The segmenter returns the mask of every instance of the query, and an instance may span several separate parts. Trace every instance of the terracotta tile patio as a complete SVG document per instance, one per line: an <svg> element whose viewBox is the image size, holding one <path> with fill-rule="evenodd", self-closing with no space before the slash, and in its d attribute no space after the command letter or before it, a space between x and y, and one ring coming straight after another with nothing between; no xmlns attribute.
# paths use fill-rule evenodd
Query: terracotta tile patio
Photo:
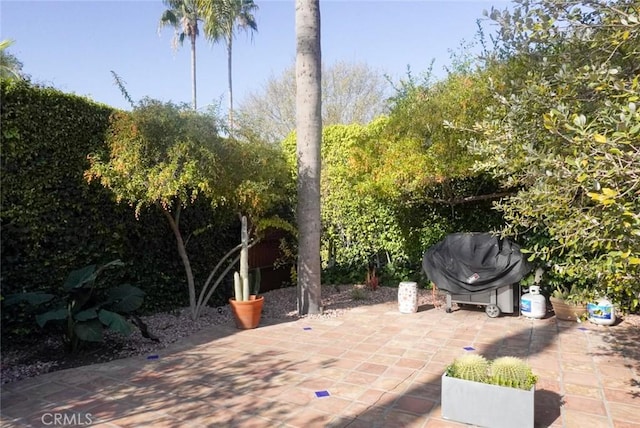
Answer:
<svg viewBox="0 0 640 428"><path fill-rule="evenodd" d="M612 327L558 321L555 317L539 320L507 315L492 319L481 310L465 308L449 314L427 305L415 314L400 314L396 302L359 307L339 318L324 320L303 319L285 322L265 320L257 330L239 331L232 324L201 332L158 354L157 358L137 357L47 374L2 386L1 407L1 427L91 426L96 427L364 427L454 427L462 425L442 419L440 409L440 375L452 358L467 352L478 352L488 357L515 355L528 359L539 378L536 393L535 423L541 427L640 427L640 332L637 325L623 322Z"/></svg>

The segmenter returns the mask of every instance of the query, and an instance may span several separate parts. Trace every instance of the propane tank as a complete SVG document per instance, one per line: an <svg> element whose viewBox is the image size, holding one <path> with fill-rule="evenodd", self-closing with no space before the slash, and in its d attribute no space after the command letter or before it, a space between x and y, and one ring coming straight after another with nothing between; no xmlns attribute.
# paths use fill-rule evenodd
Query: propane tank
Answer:
<svg viewBox="0 0 640 428"><path fill-rule="evenodd" d="M611 302L607 298L603 298L594 303L588 303L587 306L588 317L589 321L595 324L604 325L613 325L616 319L615 314L615 308Z"/></svg>
<svg viewBox="0 0 640 428"><path fill-rule="evenodd" d="M522 315L531 318L543 318L546 313L546 300L544 296L540 294L540 286L532 285L526 294L522 295L520 305Z"/></svg>

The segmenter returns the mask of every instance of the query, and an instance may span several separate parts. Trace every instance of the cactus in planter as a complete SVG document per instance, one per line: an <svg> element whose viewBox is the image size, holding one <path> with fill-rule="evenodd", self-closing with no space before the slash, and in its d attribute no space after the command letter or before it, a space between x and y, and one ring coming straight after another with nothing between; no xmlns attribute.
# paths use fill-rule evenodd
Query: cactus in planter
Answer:
<svg viewBox="0 0 640 428"><path fill-rule="evenodd" d="M466 354L456 359L447 369L447 375L452 377L479 382L486 382L488 375L489 362L481 355L473 354Z"/></svg>
<svg viewBox="0 0 640 428"><path fill-rule="evenodd" d="M240 266L240 272L234 272L234 283L235 299L238 301L245 301L249 300L250 293L249 280L248 257L248 242L249 240L247 228L247 220L245 216L242 216L241 221L241 241Z"/></svg>
<svg viewBox="0 0 640 428"><path fill-rule="evenodd" d="M458 358L447 368L446 375L452 377L472 381L528 390L536 383L537 379L528 364L520 358L508 356L489 361L480 355L474 354L467 354Z"/></svg>
<svg viewBox="0 0 640 428"><path fill-rule="evenodd" d="M526 362L515 357L501 357L489 362L479 355L467 354L455 360L442 376L441 393L441 413L443 418L476 426L493 427L511 427L534 428L534 400L535 394L534 385L537 379L531 372Z"/></svg>
<svg viewBox="0 0 640 428"><path fill-rule="evenodd" d="M502 386L506 386L528 390L535 384L537 377L532 373L531 369L527 363L519 358L506 356L495 359L491 364L489 368L491 383Z"/></svg>
<svg viewBox="0 0 640 428"><path fill-rule="evenodd" d="M234 286L235 298L228 299L235 318L237 328L246 329L256 328L259 324L261 316L264 300L264 296L256 296L259 290L260 278L260 272L256 271L254 275L254 285L258 285L252 293L250 287L250 280L248 264L248 244L247 221L244 215L241 220L241 235L240 271L234 273Z"/></svg>

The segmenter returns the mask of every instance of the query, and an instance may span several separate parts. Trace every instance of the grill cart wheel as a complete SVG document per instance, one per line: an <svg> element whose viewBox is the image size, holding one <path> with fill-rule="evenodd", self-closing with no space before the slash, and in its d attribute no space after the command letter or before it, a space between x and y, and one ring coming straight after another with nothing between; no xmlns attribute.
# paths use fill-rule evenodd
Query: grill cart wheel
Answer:
<svg viewBox="0 0 640 428"><path fill-rule="evenodd" d="M501 312L499 307L497 305L493 304L488 304L485 309L486 314L491 318L495 318L499 316Z"/></svg>

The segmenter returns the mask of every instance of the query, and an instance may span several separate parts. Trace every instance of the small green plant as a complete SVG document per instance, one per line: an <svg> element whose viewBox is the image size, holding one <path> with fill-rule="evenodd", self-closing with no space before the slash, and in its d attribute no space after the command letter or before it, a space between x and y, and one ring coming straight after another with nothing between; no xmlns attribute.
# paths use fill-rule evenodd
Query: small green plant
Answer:
<svg viewBox="0 0 640 428"><path fill-rule="evenodd" d="M570 303L580 304L584 304L587 302L592 301L594 297L594 293L589 289L575 283L569 288L563 285L557 285L550 296Z"/></svg>
<svg viewBox="0 0 640 428"><path fill-rule="evenodd" d="M535 376L527 363L519 358L510 356L502 357L490 361L480 355L474 354L466 354L454 360L452 364L447 367L446 374L447 376L466 380L502 386L528 390L537 382L537 376Z"/></svg>
<svg viewBox="0 0 640 428"><path fill-rule="evenodd" d="M128 284L124 284L105 290L97 280L100 273L109 268L124 265L120 260L115 260L99 267L92 265L73 271L69 274L63 286L67 294L57 298L54 294L40 293L23 293L7 296L5 305L25 303L37 306L43 304L53 304L50 310L36 315L36 322L42 328L50 322L57 322L63 324L64 340L68 350L75 353L84 342L99 342L103 340L103 330L107 328L125 335L132 333L133 327L127 320L123 314L129 315L141 306L144 298L144 292L137 287Z"/></svg>
<svg viewBox="0 0 640 428"><path fill-rule="evenodd" d="M367 293L365 288L357 286L354 286L351 291L351 298L355 301L357 301L366 300L367 296Z"/></svg>

